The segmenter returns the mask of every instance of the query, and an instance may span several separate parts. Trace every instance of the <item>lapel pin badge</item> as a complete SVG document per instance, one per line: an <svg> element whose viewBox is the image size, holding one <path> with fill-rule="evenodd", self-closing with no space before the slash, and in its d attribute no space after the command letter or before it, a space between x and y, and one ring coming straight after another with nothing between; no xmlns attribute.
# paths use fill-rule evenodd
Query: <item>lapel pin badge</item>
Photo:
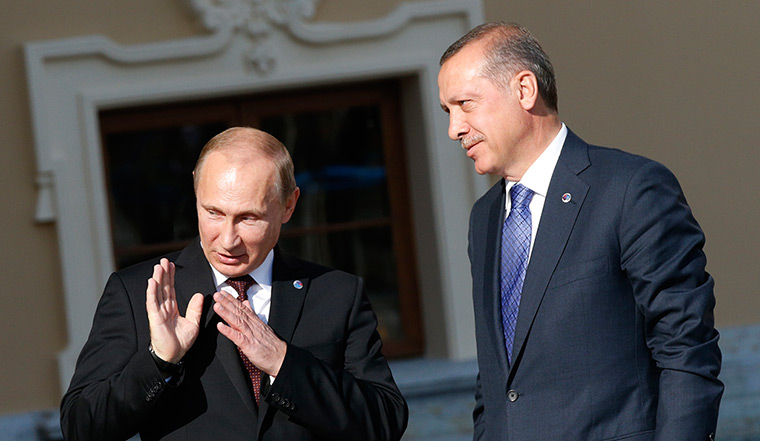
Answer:
<svg viewBox="0 0 760 441"><path fill-rule="evenodd" d="M300 280L296 280L293 282L293 286L297 289L302 289L304 285L303 284Z"/></svg>
<svg viewBox="0 0 760 441"><path fill-rule="evenodd" d="M564 203L568 203L570 202L572 197L570 193L564 193L562 196L562 202Z"/></svg>

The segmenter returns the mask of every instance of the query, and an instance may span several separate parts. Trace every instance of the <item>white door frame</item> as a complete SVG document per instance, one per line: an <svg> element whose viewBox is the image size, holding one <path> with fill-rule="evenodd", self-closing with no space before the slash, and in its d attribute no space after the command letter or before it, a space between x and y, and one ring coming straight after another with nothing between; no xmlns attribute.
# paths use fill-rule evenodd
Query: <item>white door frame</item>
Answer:
<svg viewBox="0 0 760 441"><path fill-rule="evenodd" d="M242 0L223 10L211 0L189 0L210 32L207 36L132 46L117 45L101 35L25 44L25 52L36 153L38 190L36 216L37 222L56 222L58 235L69 344L59 355L60 381L65 391L72 374L77 356L88 335L97 301L114 264L97 112L104 109L280 90L296 85L315 85L394 77L413 78L416 102L408 103L403 116L407 138L409 173L420 267L420 276L424 331L429 338L443 338L444 356L455 359L474 357L474 325L472 321L469 267L466 254L467 221L472 202L488 187L488 179L475 174L469 160L447 136L447 118L438 106L437 76L439 56L448 45L482 20L481 0L446 0L405 3L386 17L359 23L308 23L317 0L290 1L291 9L250 10L261 1ZM431 212L421 213L417 201L426 200ZM415 194L416 188L429 188L428 194ZM425 254L432 248L436 255Z"/></svg>

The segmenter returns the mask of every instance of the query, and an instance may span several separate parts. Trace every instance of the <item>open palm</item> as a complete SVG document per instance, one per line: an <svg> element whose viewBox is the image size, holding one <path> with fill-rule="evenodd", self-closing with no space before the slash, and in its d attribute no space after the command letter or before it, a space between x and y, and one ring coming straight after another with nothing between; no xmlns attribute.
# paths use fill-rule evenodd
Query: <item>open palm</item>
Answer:
<svg viewBox="0 0 760 441"><path fill-rule="evenodd" d="M152 277L148 281L146 293L146 307L148 315L152 348L161 359L172 363L176 363L181 360L196 340L199 332L199 325L203 301L203 295L197 292L190 301L184 318L179 314L174 285L175 264L162 257L159 264L155 265Z"/></svg>

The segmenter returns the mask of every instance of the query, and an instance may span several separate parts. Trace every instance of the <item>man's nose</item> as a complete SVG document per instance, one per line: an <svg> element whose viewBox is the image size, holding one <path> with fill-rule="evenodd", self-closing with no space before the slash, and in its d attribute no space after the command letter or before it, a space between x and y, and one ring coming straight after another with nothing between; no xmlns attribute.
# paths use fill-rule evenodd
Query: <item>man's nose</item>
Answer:
<svg viewBox="0 0 760 441"><path fill-rule="evenodd" d="M237 225L232 221L225 221L220 235L221 245L227 250L231 250L238 245L240 240L239 235L237 229Z"/></svg>
<svg viewBox="0 0 760 441"><path fill-rule="evenodd" d="M449 124L448 133L449 137L453 140L458 140L468 133L469 127L464 121L458 113L452 111L449 115Z"/></svg>

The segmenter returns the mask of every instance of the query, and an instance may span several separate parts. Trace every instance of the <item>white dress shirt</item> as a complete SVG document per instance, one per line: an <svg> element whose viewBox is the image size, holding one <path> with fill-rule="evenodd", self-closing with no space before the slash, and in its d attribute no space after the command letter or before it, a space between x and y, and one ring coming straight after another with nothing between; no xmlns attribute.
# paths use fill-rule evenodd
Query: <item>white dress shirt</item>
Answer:
<svg viewBox="0 0 760 441"><path fill-rule="evenodd" d="M530 260L542 212L546 198L550 182L568 132L564 123L562 123L561 129L555 138L544 151L528 169L523 176L519 183L534 192L529 208L531 213L531 240L528 261ZM506 217L509 213L511 208L511 199L509 196L511 187L519 182L507 181L505 203Z"/></svg>
<svg viewBox="0 0 760 441"><path fill-rule="evenodd" d="M271 304L272 278L273 256L273 250L270 251L262 264L250 273L255 282L247 291L248 299L253 310L262 321L267 324L269 316ZM238 293L225 281L229 278L224 275L211 265L215 281L216 290L227 293L237 299Z"/></svg>

